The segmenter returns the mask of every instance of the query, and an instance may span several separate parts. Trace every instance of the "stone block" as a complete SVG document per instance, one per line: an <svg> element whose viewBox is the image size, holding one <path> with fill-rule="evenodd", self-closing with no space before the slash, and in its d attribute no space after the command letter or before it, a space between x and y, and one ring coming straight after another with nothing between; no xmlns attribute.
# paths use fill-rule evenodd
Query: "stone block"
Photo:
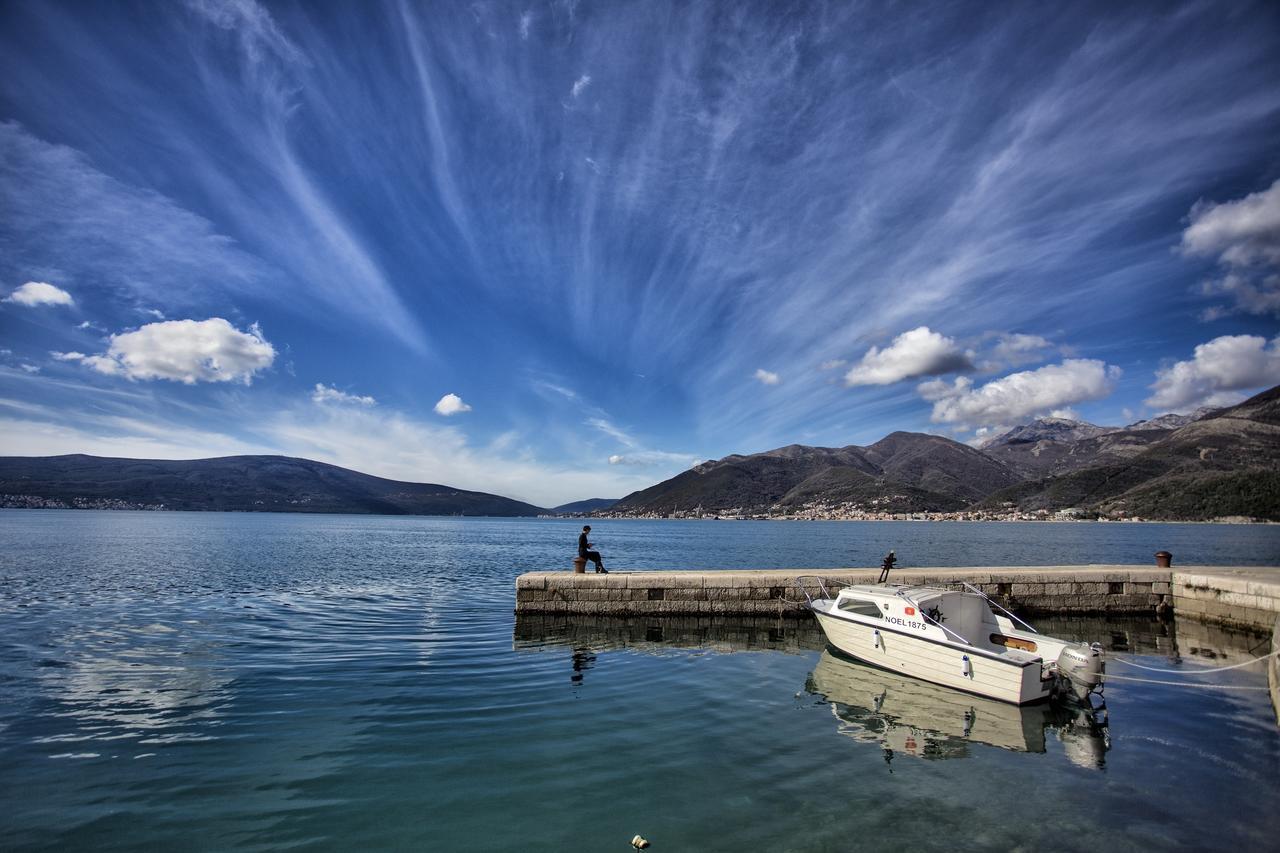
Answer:
<svg viewBox="0 0 1280 853"><path fill-rule="evenodd" d="M1156 581L1152 583L1151 591L1156 594L1170 594L1172 587L1170 582L1166 581Z"/></svg>
<svg viewBox="0 0 1280 853"><path fill-rule="evenodd" d="M689 601L706 600L706 596L708 591L701 587L668 587L665 591L665 598L669 601Z"/></svg>
<svg viewBox="0 0 1280 853"><path fill-rule="evenodd" d="M1258 608L1258 596L1238 592L1228 591L1223 591L1218 597L1218 601L1223 604L1241 607Z"/></svg>
<svg viewBox="0 0 1280 853"><path fill-rule="evenodd" d="M691 573L664 573L660 583L663 588L670 589L700 589L704 587L707 576L703 573Z"/></svg>
<svg viewBox="0 0 1280 853"><path fill-rule="evenodd" d="M1280 578L1276 581L1269 581L1251 580L1246 583L1246 591L1251 594L1261 597L1266 597L1280 599Z"/></svg>

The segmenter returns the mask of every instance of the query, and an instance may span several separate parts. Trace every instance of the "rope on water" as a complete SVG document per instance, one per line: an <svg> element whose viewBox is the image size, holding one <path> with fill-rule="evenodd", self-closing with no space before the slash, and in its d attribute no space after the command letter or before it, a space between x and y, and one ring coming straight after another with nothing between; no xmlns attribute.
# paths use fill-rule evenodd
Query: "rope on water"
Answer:
<svg viewBox="0 0 1280 853"><path fill-rule="evenodd" d="M1167 674L1186 675L1202 675L1231 670L1248 666L1280 655L1280 649L1266 655L1235 664L1218 667L1199 669L1175 669L1152 667L1124 658L1108 656L1108 662L1115 662L1149 671Z"/></svg>
<svg viewBox="0 0 1280 853"><path fill-rule="evenodd" d="M1104 674L1103 678L1107 681L1115 680L1151 684L1189 688L1235 690L1270 690L1267 686L1209 684L1150 679L1135 677L1119 676L1111 674Z"/></svg>

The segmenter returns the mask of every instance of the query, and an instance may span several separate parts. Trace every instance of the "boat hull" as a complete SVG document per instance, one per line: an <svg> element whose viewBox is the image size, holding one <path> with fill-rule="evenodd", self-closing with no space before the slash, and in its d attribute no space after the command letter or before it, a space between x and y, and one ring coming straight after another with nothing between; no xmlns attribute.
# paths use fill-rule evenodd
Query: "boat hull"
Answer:
<svg viewBox="0 0 1280 853"><path fill-rule="evenodd" d="M840 652L857 660L921 680L1009 703L1021 705L1048 699L1052 682L1042 680L1040 661L1021 662L1002 659L997 655L959 645L916 636L890 628L884 624L873 624L843 615L834 615L814 606L813 611L829 643Z"/></svg>

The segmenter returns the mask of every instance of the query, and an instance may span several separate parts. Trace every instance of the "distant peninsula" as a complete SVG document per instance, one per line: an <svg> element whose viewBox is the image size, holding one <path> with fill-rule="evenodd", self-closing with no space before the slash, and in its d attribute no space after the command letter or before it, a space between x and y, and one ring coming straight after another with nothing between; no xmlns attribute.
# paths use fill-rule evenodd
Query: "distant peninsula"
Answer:
<svg viewBox="0 0 1280 853"><path fill-rule="evenodd" d="M307 459L278 456L238 456L182 461L109 458L76 454L50 457L0 457L0 507L277 512L518 517L546 514L548 510L497 495L459 489L443 485L403 482L390 480Z"/></svg>

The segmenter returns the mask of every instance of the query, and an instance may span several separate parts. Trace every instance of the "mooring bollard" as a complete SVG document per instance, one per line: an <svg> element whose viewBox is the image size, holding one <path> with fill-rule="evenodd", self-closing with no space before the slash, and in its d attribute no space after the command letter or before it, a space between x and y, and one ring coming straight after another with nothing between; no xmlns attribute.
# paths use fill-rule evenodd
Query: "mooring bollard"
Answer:
<svg viewBox="0 0 1280 853"><path fill-rule="evenodd" d="M585 557L577 557L573 560L574 570L575 573L585 573L585 568L587 561Z"/></svg>
<svg viewBox="0 0 1280 853"><path fill-rule="evenodd" d="M1156 566L1159 568L1171 568L1172 555L1170 552L1161 550L1155 553Z"/></svg>

